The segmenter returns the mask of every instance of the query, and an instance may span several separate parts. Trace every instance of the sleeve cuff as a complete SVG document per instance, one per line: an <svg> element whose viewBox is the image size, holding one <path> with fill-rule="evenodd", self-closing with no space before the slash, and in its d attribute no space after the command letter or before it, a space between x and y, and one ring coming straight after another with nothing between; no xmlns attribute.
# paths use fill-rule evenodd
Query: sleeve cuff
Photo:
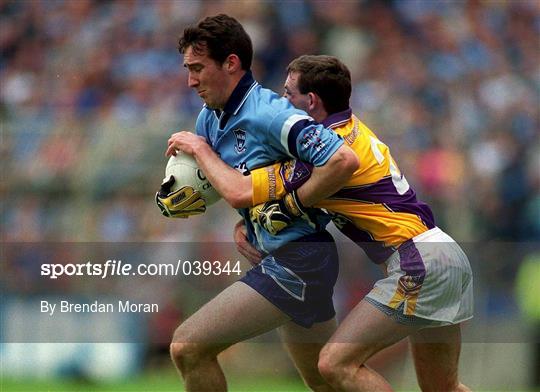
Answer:
<svg viewBox="0 0 540 392"><path fill-rule="evenodd" d="M257 169L251 171L252 185L252 201L254 206L268 201L281 199L286 193L283 183L279 174L280 162L272 165Z"/></svg>

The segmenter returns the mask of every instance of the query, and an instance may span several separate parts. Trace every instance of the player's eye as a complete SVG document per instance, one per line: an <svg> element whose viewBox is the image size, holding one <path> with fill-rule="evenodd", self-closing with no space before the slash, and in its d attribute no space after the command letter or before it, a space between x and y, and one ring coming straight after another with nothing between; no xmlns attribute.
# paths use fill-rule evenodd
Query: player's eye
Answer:
<svg viewBox="0 0 540 392"><path fill-rule="evenodd" d="M203 66L201 65L187 65L188 71L192 73L200 73L203 68Z"/></svg>

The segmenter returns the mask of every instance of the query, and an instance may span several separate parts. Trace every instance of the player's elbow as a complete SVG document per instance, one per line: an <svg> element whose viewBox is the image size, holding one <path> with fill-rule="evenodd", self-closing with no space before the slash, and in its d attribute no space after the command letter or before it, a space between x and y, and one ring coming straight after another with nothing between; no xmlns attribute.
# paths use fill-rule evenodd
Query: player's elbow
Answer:
<svg viewBox="0 0 540 392"><path fill-rule="evenodd" d="M343 145L337 152L338 156L336 157L335 168L335 173L340 173L343 177L348 178L359 168L359 164L358 157L350 147Z"/></svg>

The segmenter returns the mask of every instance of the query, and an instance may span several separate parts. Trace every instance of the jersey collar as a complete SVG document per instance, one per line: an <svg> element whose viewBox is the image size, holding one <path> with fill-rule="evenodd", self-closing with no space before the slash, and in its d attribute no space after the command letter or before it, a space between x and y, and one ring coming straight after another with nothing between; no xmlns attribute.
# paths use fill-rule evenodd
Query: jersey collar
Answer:
<svg viewBox="0 0 540 392"><path fill-rule="evenodd" d="M254 79L250 70L248 70L243 76L233 91L226 104L223 111L228 114L232 114L236 115L251 90L257 83Z"/></svg>
<svg viewBox="0 0 540 392"><path fill-rule="evenodd" d="M332 128L332 129L340 126L343 125L349 121L352 115L352 110L353 109L349 108L343 111L334 113L330 115L325 119L322 121L322 125L327 128Z"/></svg>

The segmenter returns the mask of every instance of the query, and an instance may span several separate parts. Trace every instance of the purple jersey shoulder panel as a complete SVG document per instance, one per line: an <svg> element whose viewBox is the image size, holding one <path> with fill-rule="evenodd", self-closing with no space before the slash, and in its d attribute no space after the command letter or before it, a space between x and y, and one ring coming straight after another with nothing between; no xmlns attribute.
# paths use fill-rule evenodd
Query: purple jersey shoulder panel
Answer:
<svg viewBox="0 0 540 392"><path fill-rule="evenodd" d="M435 222L433 214L429 206L421 201L417 200L415 191L410 187L404 194L400 195L397 191L390 176L387 176L375 183L361 186L343 188L330 197L330 199L339 200L339 199L360 201L383 205L392 212L410 213L418 216L428 229L435 228Z"/></svg>

